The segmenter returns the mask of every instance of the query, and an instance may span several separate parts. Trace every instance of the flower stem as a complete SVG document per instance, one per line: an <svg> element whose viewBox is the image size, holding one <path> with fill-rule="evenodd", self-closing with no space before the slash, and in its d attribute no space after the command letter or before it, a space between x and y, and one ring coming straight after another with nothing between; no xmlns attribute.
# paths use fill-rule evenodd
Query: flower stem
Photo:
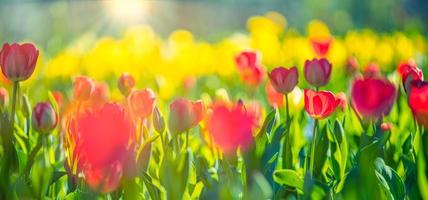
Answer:
<svg viewBox="0 0 428 200"><path fill-rule="evenodd" d="M186 134L186 151L188 148L189 143L188 145L189 141L188 142L189 138L189 132L187 129Z"/></svg>
<svg viewBox="0 0 428 200"><path fill-rule="evenodd" d="M313 175L314 159L316 143L317 131L318 120L316 119L315 119L313 131L313 135L311 148L310 163L310 169L309 167L310 176L312 179Z"/></svg>
<svg viewBox="0 0 428 200"><path fill-rule="evenodd" d="M15 117L16 107L17 99L17 95L19 88L19 83L20 82L16 81L14 82L13 83L13 93L11 113L11 120L12 136L14 132Z"/></svg>
<svg viewBox="0 0 428 200"><path fill-rule="evenodd" d="M36 146L33 148L29 155L27 163L24 169L24 175L27 179L29 177L30 171L33 164L34 164L35 158L37 154L40 150L42 146L42 136L39 136Z"/></svg>
<svg viewBox="0 0 428 200"><path fill-rule="evenodd" d="M285 95L286 109L286 121L287 123L290 119L289 110L289 103L288 94Z"/></svg>

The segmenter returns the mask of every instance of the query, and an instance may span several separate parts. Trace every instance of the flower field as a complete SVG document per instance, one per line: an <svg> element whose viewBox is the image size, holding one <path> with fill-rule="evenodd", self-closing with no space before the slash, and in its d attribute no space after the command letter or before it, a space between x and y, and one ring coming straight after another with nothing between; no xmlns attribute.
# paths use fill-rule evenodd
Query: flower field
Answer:
<svg viewBox="0 0 428 200"><path fill-rule="evenodd" d="M206 41L183 29L174 31L164 38L148 25L130 26L118 37L101 37L82 36L53 55L46 55L43 47L32 41L5 41L0 52L0 175L0 199L428 199L428 84L423 78L427 71L428 41L423 34L398 32L380 33L370 29L350 30L344 35L334 35L325 23L319 20L311 20L303 33L289 26L285 17L273 11L247 19L247 31L232 33L214 41Z"/></svg>

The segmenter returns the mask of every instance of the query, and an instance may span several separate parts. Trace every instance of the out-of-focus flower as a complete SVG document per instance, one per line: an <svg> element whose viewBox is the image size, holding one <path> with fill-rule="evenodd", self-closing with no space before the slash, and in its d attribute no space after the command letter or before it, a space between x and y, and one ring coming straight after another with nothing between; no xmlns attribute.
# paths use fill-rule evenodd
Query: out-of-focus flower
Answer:
<svg viewBox="0 0 428 200"><path fill-rule="evenodd" d="M264 77L264 69L262 65L259 56L260 55L256 52L244 51L235 58L235 59L237 66L238 71L240 74L243 81L250 86L255 87L259 85L262 81Z"/></svg>
<svg viewBox="0 0 428 200"><path fill-rule="evenodd" d="M84 101L89 99L92 94L94 90L95 86L94 82L89 77L83 76L79 76L75 78L74 83L74 92L73 90L74 97L76 101Z"/></svg>
<svg viewBox="0 0 428 200"><path fill-rule="evenodd" d="M110 98L110 94L108 85L104 82L96 82L90 98L91 103L95 105L103 105L103 104L108 102Z"/></svg>
<svg viewBox="0 0 428 200"><path fill-rule="evenodd" d="M344 92L340 92L336 94L336 98L339 102L338 108L343 112L346 110L347 106L347 98L345 93Z"/></svg>
<svg viewBox="0 0 428 200"><path fill-rule="evenodd" d="M378 119L389 113L394 103L396 96L397 91L394 85L389 81L385 79L379 78L367 77L355 79L352 86L351 97L351 103L353 107L364 119L373 120Z"/></svg>
<svg viewBox="0 0 428 200"><path fill-rule="evenodd" d="M321 57L325 57L328 53L332 42L333 40L328 27L326 24L318 20L312 20L308 25L308 36L314 51L317 55Z"/></svg>
<svg viewBox="0 0 428 200"><path fill-rule="evenodd" d="M54 109L53 108L50 103L44 102L40 102L42 103L39 103L34 107L32 116L34 128L39 132L43 134L46 134L53 130L56 126L58 122L58 116Z"/></svg>
<svg viewBox="0 0 428 200"><path fill-rule="evenodd" d="M416 81L421 80L419 81L423 81L423 73L421 69L417 67L416 63L412 60L408 61L404 61L399 64L397 69L400 75L401 75L402 81L403 86L406 92L411 88L411 82L415 80Z"/></svg>
<svg viewBox="0 0 428 200"><path fill-rule="evenodd" d="M356 57L350 57L347 59L346 66L346 73L347 75L351 75L355 74L356 70L357 71L359 67L359 63Z"/></svg>
<svg viewBox="0 0 428 200"><path fill-rule="evenodd" d="M331 44L333 40L330 38L324 40L320 40L312 39L311 42L312 46L316 54L321 57L325 57L329 51Z"/></svg>
<svg viewBox="0 0 428 200"><path fill-rule="evenodd" d="M332 65L328 60L324 58L318 59L314 58L316 59L306 61L304 67L304 72L305 78L308 82L310 84L315 87L320 87L325 85L329 82L331 74L332 69Z"/></svg>
<svg viewBox="0 0 428 200"><path fill-rule="evenodd" d="M3 111L8 105L9 101L9 97L8 92L5 88L1 87L0 88L0 111Z"/></svg>
<svg viewBox="0 0 428 200"><path fill-rule="evenodd" d="M141 118L146 118L151 115L155 106L156 97L154 91L149 88L145 88L147 89L140 90L136 90L132 91L129 97L129 101L131 108L136 116L140 117Z"/></svg>
<svg viewBox="0 0 428 200"><path fill-rule="evenodd" d="M212 138L215 145L221 149L225 154L234 154L239 146L241 150L245 150L251 145L253 138L253 132L255 128L255 117L251 113L246 111L236 104L231 106L229 106L221 102L222 103L215 103L212 107L212 111L207 118L207 127L208 131Z"/></svg>
<svg viewBox="0 0 428 200"><path fill-rule="evenodd" d="M364 71L364 76L367 77L377 77L381 76L380 68L378 64L374 62L369 63L365 68Z"/></svg>
<svg viewBox="0 0 428 200"><path fill-rule="evenodd" d="M112 103L107 103L101 106L88 108L83 112L71 123L70 127L69 134L73 135L75 149L73 150L76 154L79 169L83 172L86 182L91 189L104 193L112 192L119 186L125 165L128 153L134 149L128 145L135 139L135 126L132 121L130 116L126 111L124 107L118 104Z"/></svg>
<svg viewBox="0 0 428 200"><path fill-rule="evenodd" d="M33 74L39 54L38 49L32 44L27 43L21 44L13 43L12 45L5 43L0 53L0 65L3 73L6 78L12 81L22 81L26 80Z"/></svg>
<svg viewBox="0 0 428 200"><path fill-rule="evenodd" d="M418 80L411 82L411 88L409 93L408 102L411 109L415 118L418 123L426 128L428 128L428 82L422 81L416 81Z"/></svg>
<svg viewBox="0 0 428 200"><path fill-rule="evenodd" d="M297 84L298 82L298 74L297 69L296 67L292 67L288 69L287 69L283 67L278 67L274 69L269 73L270 82L277 92L284 94L287 94L291 92Z"/></svg>
<svg viewBox="0 0 428 200"><path fill-rule="evenodd" d="M284 95L276 91L274 87L272 85L270 81L269 80L266 84L265 88L267 96L268 102L272 107L278 108L283 106L285 102Z"/></svg>
<svg viewBox="0 0 428 200"><path fill-rule="evenodd" d="M154 128L158 133L162 134L164 132L165 128L165 123L164 118L161 113L157 107L154 108L153 117L153 124Z"/></svg>
<svg viewBox="0 0 428 200"><path fill-rule="evenodd" d="M383 122L380 127L383 132L386 132L391 130L392 126L393 125L389 122Z"/></svg>
<svg viewBox="0 0 428 200"><path fill-rule="evenodd" d="M329 91L320 91L318 92L310 89L306 89L304 90L305 98L305 109L306 111L312 118L317 119L323 119L327 117L334 112L339 103L334 94Z"/></svg>
<svg viewBox="0 0 428 200"><path fill-rule="evenodd" d="M64 97L63 96L61 92L59 91L53 91L52 94L55 100L58 107L58 108L62 108L63 102Z"/></svg>
<svg viewBox="0 0 428 200"><path fill-rule="evenodd" d="M179 98L175 100L170 104L170 113L168 123L170 131L175 134L182 133L197 125L203 118L204 112L205 110L202 101L195 101L193 102L189 100L183 98Z"/></svg>
<svg viewBox="0 0 428 200"><path fill-rule="evenodd" d="M134 87L136 83L134 77L128 73L123 73L120 77L118 81L118 87L120 91L124 96L128 96Z"/></svg>

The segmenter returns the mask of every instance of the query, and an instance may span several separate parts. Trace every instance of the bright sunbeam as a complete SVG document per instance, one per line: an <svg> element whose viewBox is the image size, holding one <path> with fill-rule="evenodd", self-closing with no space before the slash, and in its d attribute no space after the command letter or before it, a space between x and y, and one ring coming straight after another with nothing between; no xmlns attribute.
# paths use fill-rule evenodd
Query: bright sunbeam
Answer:
<svg viewBox="0 0 428 200"><path fill-rule="evenodd" d="M104 1L104 5L110 15L114 18L124 22L128 22L138 20L144 17L145 12L147 8L147 4L140 0L111 0L109 1Z"/></svg>

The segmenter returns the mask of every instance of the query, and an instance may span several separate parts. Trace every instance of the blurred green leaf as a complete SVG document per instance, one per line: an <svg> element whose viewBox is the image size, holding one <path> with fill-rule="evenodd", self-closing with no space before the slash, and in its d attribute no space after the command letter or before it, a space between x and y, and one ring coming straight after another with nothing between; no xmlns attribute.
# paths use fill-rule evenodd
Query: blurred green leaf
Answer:
<svg viewBox="0 0 428 200"><path fill-rule="evenodd" d="M294 187L302 191L303 191L303 187L304 183L303 178L300 177L296 171L289 169L280 169L275 171L273 175L274 181L280 184L292 187Z"/></svg>
<svg viewBox="0 0 428 200"><path fill-rule="evenodd" d="M405 193L406 193L404 184L401 178L395 170L394 170L390 167L386 165L385 164L383 159L381 158L377 158L374 163L376 171L376 175L379 181L381 186L387 194L386 195L390 194L393 197L390 199L405 199Z"/></svg>

